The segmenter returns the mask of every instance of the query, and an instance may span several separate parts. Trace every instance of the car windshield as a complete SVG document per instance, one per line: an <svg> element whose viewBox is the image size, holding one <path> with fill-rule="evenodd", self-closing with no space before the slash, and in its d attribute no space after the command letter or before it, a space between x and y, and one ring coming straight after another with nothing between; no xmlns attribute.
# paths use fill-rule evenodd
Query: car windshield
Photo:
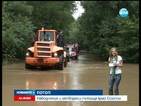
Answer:
<svg viewBox="0 0 141 106"><path fill-rule="evenodd" d="M76 50L76 48L69 48L70 53L71 52L75 52Z"/></svg>
<svg viewBox="0 0 141 106"><path fill-rule="evenodd" d="M54 41L54 32L40 32L40 41Z"/></svg>

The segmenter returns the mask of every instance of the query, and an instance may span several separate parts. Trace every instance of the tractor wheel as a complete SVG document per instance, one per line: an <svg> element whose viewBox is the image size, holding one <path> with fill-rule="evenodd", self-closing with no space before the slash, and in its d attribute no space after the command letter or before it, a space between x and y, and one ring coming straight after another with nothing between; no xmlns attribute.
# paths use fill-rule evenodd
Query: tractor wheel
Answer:
<svg viewBox="0 0 141 106"><path fill-rule="evenodd" d="M26 63L25 64L25 68L28 69L35 69L35 66L30 65Z"/></svg>
<svg viewBox="0 0 141 106"><path fill-rule="evenodd" d="M57 69L59 70L63 70L64 64L63 60L63 56L62 54L59 58L59 63L57 65Z"/></svg>

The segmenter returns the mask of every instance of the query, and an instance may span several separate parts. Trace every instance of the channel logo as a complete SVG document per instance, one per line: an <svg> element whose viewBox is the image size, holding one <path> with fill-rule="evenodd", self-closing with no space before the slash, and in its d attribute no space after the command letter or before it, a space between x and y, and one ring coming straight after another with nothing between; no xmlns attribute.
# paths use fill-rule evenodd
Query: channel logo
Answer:
<svg viewBox="0 0 141 106"><path fill-rule="evenodd" d="M123 17L127 17L128 15L128 10L126 8L122 8L119 12L120 16Z"/></svg>

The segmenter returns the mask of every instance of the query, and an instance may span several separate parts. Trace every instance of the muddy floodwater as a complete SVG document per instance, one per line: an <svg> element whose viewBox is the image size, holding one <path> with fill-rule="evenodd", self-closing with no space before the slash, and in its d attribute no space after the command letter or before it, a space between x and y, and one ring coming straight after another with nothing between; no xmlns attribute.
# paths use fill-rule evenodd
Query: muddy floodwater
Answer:
<svg viewBox="0 0 141 106"><path fill-rule="evenodd" d="M119 101L121 102L113 101L100 101L89 101L91 102L85 101L66 101L62 102L58 101L26 101L14 101L14 90L19 89L27 90L32 89L46 90L51 89L55 90L56 89L68 90L72 89L79 90L103 90L103 95L108 95L109 73L109 67L103 62L105 61L97 61L88 53L81 52L79 57L78 60L70 60L67 67L62 71L61 70L51 69L42 70L38 69L32 70L26 70L25 67L24 62L21 62L9 65L6 65L2 67L2 106L139 106L139 64L132 64L124 63L124 67L122 69L122 79L120 83L119 88L120 95L127 95L128 99L128 101Z"/></svg>

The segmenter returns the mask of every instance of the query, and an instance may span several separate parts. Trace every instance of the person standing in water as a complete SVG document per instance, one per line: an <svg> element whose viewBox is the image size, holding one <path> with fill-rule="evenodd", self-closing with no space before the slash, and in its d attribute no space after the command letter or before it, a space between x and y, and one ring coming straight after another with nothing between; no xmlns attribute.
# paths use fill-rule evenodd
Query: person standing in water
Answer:
<svg viewBox="0 0 141 106"><path fill-rule="evenodd" d="M109 95L113 95L113 86L115 83L115 95L119 95L119 89L118 88L121 80L122 72L121 68L123 65L123 61L121 56L117 54L119 53L118 52L116 48L114 46L110 51L110 55L108 61L104 63L106 63L111 68L110 72L109 85Z"/></svg>
<svg viewBox="0 0 141 106"><path fill-rule="evenodd" d="M57 33L57 45L64 48L64 37L63 30L61 30L60 33Z"/></svg>

